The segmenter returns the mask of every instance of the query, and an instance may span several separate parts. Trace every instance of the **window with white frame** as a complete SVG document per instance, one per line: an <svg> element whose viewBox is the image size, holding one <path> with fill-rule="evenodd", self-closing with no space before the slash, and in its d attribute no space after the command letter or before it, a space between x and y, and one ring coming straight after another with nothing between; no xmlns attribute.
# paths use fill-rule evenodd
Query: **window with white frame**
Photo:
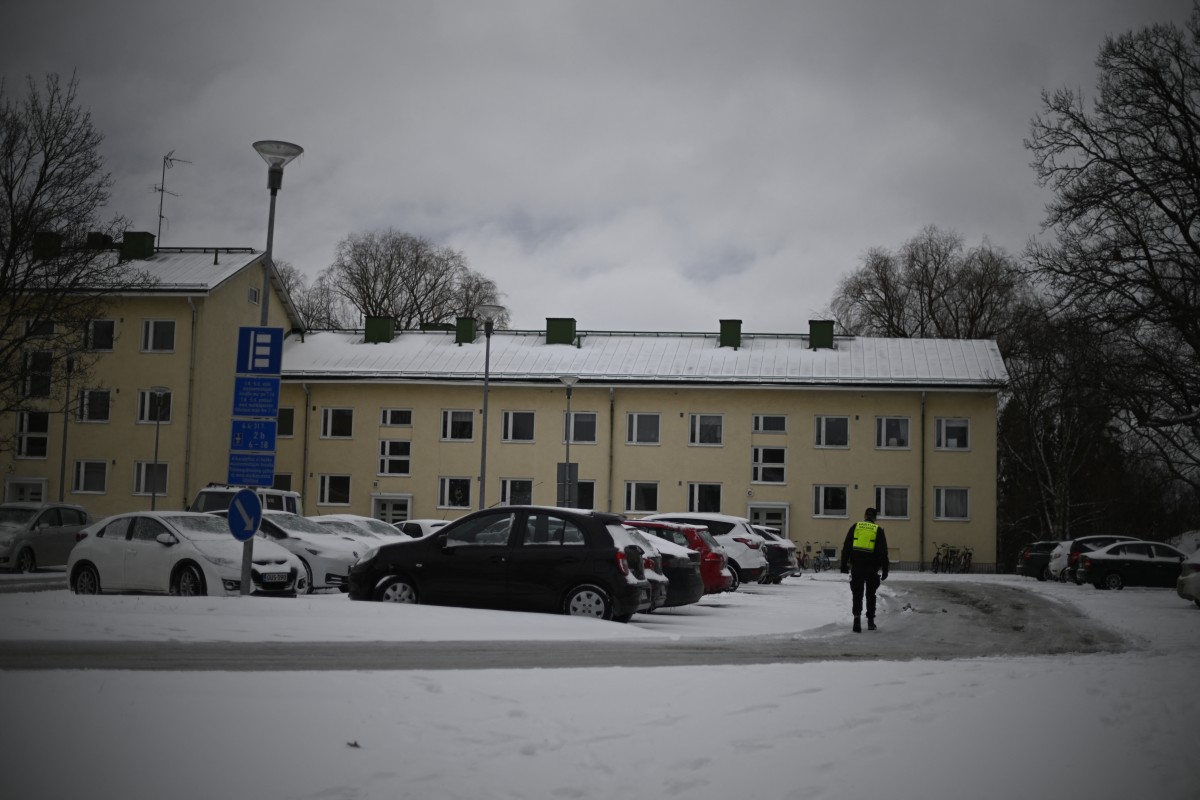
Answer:
<svg viewBox="0 0 1200 800"><path fill-rule="evenodd" d="M658 482L644 481L626 481L625 486L625 512L647 513L658 511Z"/></svg>
<svg viewBox="0 0 1200 800"><path fill-rule="evenodd" d="M48 451L49 412L39 411L24 411L17 414L18 425L16 447L16 455L20 458L29 458L46 459Z"/></svg>
<svg viewBox="0 0 1200 800"><path fill-rule="evenodd" d="M848 517L848 487L844 485L814 485L813 498L813 517Z"/></svg>
<svg viewBox="0 0 1200 800"><path fill-rule="evenodd" d="M295 408L284 406L277 409L277 427L276 434L277 438L293 438L295 434Z"/></svg>
<svg viewBox="0 0 1200 800"><path fill-rule="evenodd" d="M695 513L721 513L722 490L721 483L688 483L688 511Z"/></svg>
<svg viewBox="0 0 1200 800"><path fill-rule="evenodd" d="M141 346L142 352L173 352L175 348L175 320L143 320Z"/></svg>
<svg viewBox="0 0 1200 800"><path fill-rule="evenodd" d="M349 505L351 493L351 476L343 474L320 474L318 488L319 488L318 503L322 505Z"/></svg>
<svg viewBox="0 0 1200 800"><path fill-rule="evenodd" d="M970 448L969 435L970 429L969 420L964 418L937 418L935 422L935 448L941 450L966 450Z"/></svg>
<svg viewBox="0 0 1200 800"><path fill-rule="evenodd" d="M627 415L627 444L660 444L660 417L659 413L631 412Z"/></svg>
<svg viewBox="0 0 1200 800"><path fill-rule="evenodd" d="M903 519L909 517L909 489L905 486L876 486L875 491L875 497L874 506L877 510L879 518L892 518Z"/></svg>
<svg viewBox="0 0 1200 800"><path fill-rule="evenodd" d="M88 351L113 351L115 342L115 321L107 319L90 320L86 329L84 346Z"/></svg>
<svg viewBox="0 0 1200 800"><path fill-rule="evenodd" d="M533 479L517 479L503 478L500 484L500 503L507 505L532 505Z"/></svg>
<svg viewBox="0 0 1200 800"><path fill-rule="evenodd" d="M23 372L22 392L25 397L50 397L52 382L52 370L53 354L49 351L33 351L24 353L23 363L24 373Z"/></svg>
<svg viewBox="0 0 1200 800"><path fill-rule="evenodd" d="M378 475L409 475L411 467L411 442L407 440L380 440L380 454Z"/></svg>
<svg viewBox="0 0 1200 800"><path fill-rule="evenodd" d="M786 483L786 448L772 447L752 447L752 483Z"/></svg>
<svg viewBox="0 0 1200 800"><path fill-rule="evenodd" d="M412 409L392 408L382 408L381 413L380 425L383 427L412 427Z"/></svg>
<svg viewBox="0 0 1200 800"><path fill-rule="evenodd" d="M259 300L260 290L256 287L251 286L248 290L248 302L253 305L259 305Z"/></svg>
<svg viewBox="0 0 1200 800"><path fill-rule="evenodd" d="M943 487L935 487L935 501L934 518L941 520L965 520L969 518L969 492L968 488Z"/></svg>
<svg viewBox="0 0 1200 800"><path fill-rule="evenodd" d="M700 446L720 446L723 442L723 416L718 414L691 414L689 418L689 444Z"/></svg>
<svg viewBox="0 0 1200 800"><path fill-rule="evenodd" d="M139 390L138 397L137 422L142 423L152 423L157 422L170 423L172 418L172 391L156 392L149 390Z"/></svg>
<svg viewBox="0 0 1200 800"><path fill-rule="evenodd" d="M569 432L571 443L595 443L597 439L597 412L572 411L569 420L565 419L564 433Z"/></svg>
<svg viewBox="0 0 1200 800"><path fill-rule="evenodd" d="M849 444L849 418L845 416L830 416L820 415L815 418L815 446L819 448L847 448Z"/></svg>
<svg viewBox="0 0 1200 800"><path fill-rule="evenodd" d="M79 392L77 406L77 420L81 422L109 422L111 410L110 406L111 400L110 390L104 389L84 389Z"/></svg>
<svg viewBox="0 0 1200 800"><path fill-rule="evenodd" d="M353 426L354 408L347 408L330 407L322 409L322 419L321 438L333 438L348 439L353 437Z"/></svg>
<svg viewBox="0 0 1200 800"><path fill-rule="evenodd" d="M141 495L155 495L162 496L167 494L168 480L168 464L161 460L156 463L152 461L139 461L135 463L134 494Z"/></svg>
<svg viewBox="0 0 1200 800"><path fill-rule="evenodd" d="M906 449L910 447L909 428L909 417L876 417L876 447L884 449Z"/></svg>
<svg viewBox="0 0 1200 800"><path fill-rule="evenodd" d="M439 477L438 508L471 508L471 478L463 477Z"/></svg>
<svg viewBox="0 0 1200 800"><path fill-rule="evenodd" d="M76 460L74 466L73 493L79 493L102 494L106 492L106 486L108 462L101 460Z"/></svg>
<svg viewBox="0 0 1200 800"><path fill-rule="evenodd" d="M442 417L441 440L446 441L471 441L473 437L474 412L470 410L442 410Z"/></svg>
<svg viewBox="0 0 1200 800"><path fill-rule="evenodd" d="M502 415L502 440L508 442L534 442L534 428L535 414L531 411L504 411Z"/></svg>
<svg viewBox="0 0 1200 800"><path fill-rule="evenodd" d="M755 414L753 417L753 433L775 433L782 434L787 432L787 419L786 415Z"/></svg>

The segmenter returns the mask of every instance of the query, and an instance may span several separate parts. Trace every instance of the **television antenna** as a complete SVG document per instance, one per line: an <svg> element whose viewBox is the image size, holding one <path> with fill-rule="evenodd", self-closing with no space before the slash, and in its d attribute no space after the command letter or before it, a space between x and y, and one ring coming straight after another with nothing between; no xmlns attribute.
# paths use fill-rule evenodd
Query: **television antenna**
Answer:
<svg viewBox="0 0 1200 800"><path fill-rule="evenodd" d="M160 203L158 217L158 230L156 242L160 247L162 242L161 236L162 222L165 218L163 214L163 205L164 195L169 194L174 197L181 196L165 189L165 175L167 170L173 167L176 162L183 163L193 163L191 162L174 156L174 149L163 156L162 176L161 183L153 187L153 190L160 193Z"/></svg>

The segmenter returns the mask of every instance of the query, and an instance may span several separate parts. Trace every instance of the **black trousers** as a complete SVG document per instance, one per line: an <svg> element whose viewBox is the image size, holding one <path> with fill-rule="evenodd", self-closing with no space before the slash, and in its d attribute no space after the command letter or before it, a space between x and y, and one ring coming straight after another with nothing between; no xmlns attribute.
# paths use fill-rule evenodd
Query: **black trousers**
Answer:
<svg viewBox="0 0 1200 800"><path fill-rule="evenodd" d="M850 583L852 595L852 608L853 614L856 618L861 616L863 608L864 590L866 595L866 615L868 620L873 620L876 612L876 594L881 581L878 572L862 572L852 571L850 577Z"/></svg>

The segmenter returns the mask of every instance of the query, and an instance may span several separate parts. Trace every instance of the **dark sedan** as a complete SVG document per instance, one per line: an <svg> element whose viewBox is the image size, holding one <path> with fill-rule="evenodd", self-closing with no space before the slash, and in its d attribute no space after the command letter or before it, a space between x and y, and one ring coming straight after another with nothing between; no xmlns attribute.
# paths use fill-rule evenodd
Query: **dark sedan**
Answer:
<svg viewBox="0 0 1200 800"><path fill-rule="evenodd" d="M628 622L633 613L650 608L651 590L642 570L642 551L624 527L620 516L606 513L531 506L511 506L474 512L443 527L428 537L383 545L364 554L350 569L350 598L364 600L540 610Z"/></svg>
<svg viewBox="0 0 1200 800"><path fill-rule="evenodd" d="M1063 542L1052 540L1034 541L1022 548L1018 556L1016 571L1018 575L1035 578L1040 581L1045 581L1050 578L1048 567L1051 554L1056 547Z"/></svg>
<svg viewBox="0 0 1200 800"><path fill-rule="evenodd" d="M1186 555L1172 546L1157 542L1137 541L1115 543L1094 551L1083 553L1079 560L1076 573L1077 583L1091 583L1098 589L1121 589L1126 586L1175 587Z"/></svg>
<svg viewBox="0 0 1200 800"><path fill-rule="evenodd" d="M76 542L77 534L90 523L89 515L82 507L72 504L11 502L0 504L0 568L23 572L34 572L43 567L60 567L65 565Z"/></svg>

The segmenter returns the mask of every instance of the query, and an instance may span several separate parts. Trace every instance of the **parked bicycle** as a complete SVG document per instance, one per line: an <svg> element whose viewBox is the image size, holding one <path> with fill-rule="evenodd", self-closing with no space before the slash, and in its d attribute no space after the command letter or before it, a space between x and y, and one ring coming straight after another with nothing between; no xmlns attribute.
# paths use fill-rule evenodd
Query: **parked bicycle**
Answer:
<svg viewBox="0 0 1200 800"><path fill-rule="evenodd" d="M935 542L936 551L931 564L931 570L935 573L941 572L948 573L966 573L970 571L971 567L973 551L970 547L957 548L948 544L939 545Z"/></svg>

